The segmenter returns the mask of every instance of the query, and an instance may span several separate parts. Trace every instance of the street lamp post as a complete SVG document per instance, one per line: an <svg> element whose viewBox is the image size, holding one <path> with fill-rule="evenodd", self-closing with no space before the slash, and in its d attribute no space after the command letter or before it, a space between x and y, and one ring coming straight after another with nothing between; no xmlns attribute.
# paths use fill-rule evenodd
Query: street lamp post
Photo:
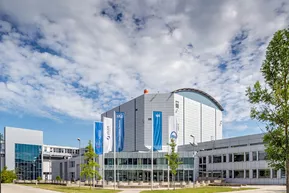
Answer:
<svg viewBox="0 0 289 193"><path fill-rule="evenodd" d="M195 182L196 176L196 172L195 169L196 171L195 162L196 164L195 160L196 159L195 156L196 158L195 154L196 156L194 149L195 146L196 148L197 144L195 141L195 136L191 135L189 136L193 138L193 143L190 142L190 146L191 144L193 148L193 152L194 164L193 181Z"/></svg>
<svg viewBox="0 0 289 193"><path fill-rule="evenodd" d="M81 143L81 139L79 138L76 139L79 141L79 157L80 161L79 166L79 186L80 188L81 180L81 161L82 163L81 158L81 149L80 151Z"/></svg>

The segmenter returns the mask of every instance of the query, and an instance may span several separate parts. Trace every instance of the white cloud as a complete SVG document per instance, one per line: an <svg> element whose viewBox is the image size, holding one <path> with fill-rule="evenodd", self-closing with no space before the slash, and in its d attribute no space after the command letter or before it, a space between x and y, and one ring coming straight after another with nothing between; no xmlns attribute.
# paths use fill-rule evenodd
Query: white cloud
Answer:
<svg viewBox="0 0 289 193"><path fill-rule="evenodd" d="M158 91L165 92L184 87L193 87L203 90L216 98L225 108L225 122L248 120L250 108L245 95L246 87L253 84L256 80L262 79L259 69L264 57L266 46L275 31L288 25L288 4L282 4L282 1L220 1L216 2L198 1L174 1L169 4L159 1L122 1L113 8L106 1L100 2L88 1L82 2L76 1L25 1L3 0L0 4L0 12L9 17L0 17L0 41L0 74L8 79L5 84L0 82L0 98L1 110L20 109L25 112L52 117L59 113L78 118L91 120L98 118L101 112L114 105L118 105L117 99L126 100L141 94L143 89L147 88L154 92ZM49 76L44 76L47 72L40 66L45 63L59 72ZM235 56L231 53L233 44L239 53ZM222 69L217 67L223 62L226 68ZM55 51L56 55L51 54L47 49ZM42 48L35 48L36 43Z"/></svg>

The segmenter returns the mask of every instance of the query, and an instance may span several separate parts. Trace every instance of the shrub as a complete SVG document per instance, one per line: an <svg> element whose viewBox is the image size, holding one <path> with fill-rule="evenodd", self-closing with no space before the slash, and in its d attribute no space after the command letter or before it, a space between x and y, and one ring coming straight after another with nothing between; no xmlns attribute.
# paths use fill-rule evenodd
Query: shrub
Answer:
<svg viewBox="0 0 289 193"><path fill-rule="evenodd" d="M59 181L61 181L61 177L60 176L56 176L56 180Z"/></svg>
<svg viewBox="0 0 289 193"><path fill-rule="evenodd" d="M38 175L37 180L38 182L42 180L43 179L39 176Z"/></svg>
<svg viewBox="0 0 289 193"><path fill-rule="evenodd" d="M1 183L12 183L14 179L18 178L17 177L14 171L12 170L7 170L7 167L5 166L1 173Z"/></svg>

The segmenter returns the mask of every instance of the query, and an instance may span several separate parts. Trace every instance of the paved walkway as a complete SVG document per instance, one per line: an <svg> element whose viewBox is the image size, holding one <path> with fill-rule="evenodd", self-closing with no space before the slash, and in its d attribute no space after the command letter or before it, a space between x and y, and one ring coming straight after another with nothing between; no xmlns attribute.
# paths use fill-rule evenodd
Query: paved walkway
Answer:
<svg viewBox="0 0 289 193"><path fill-rule="evenodd" d="M58 192L46 190L39 189L31 187L18 185L12 184L1 184L2 189L2 193L58 193Z"/></svg>
<svg viewBox="0 0 289 193"><path fill-rule="evenodd" d="M58 192L47 190L40 189L31 187L18 185L12 184L2 184L2 193L58 193ZM266 185L268 186L246 186L248 187L257 188L259 189L252 190L238 191L234 191L230 193L285 193L285 186L272 186ZM138 193L145 189L122 189L122 193Z"/></svg>
<svg viewBox="0 0 289 193"><path fill-rule="evenodd" d="M259 189L250 190L238 191L234 191L230 193L285 193L286 187L284 186L267 185L264 186L247 186L245 187L252 188L257 188Z"/></svg>

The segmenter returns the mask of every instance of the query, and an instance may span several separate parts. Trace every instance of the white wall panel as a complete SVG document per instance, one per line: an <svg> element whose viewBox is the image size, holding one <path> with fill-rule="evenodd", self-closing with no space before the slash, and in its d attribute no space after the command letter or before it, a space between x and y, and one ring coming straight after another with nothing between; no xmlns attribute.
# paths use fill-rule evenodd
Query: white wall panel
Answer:
<svg viewBox="0 0 289 193"><path fill-rule="evenodd" d="M184 97L180 95L176 94L174 94L174 107L175 117L176 115L179 130L178 133L178 137L177 142L178 140L178 145L183 145L184 143ZM176 102L180 103L179 104L179 108L176 108Z"/></svg>
<svg viewBox="0 0 289 193"><path fill-rule="evenodd" d="M136 134L135 132L136 138L136 150L139 151L144 150L146 149L144 145L144 95L139 96L141 97L136 98L136 110L137 108L136 115Z"/></svg>
<svg viewBox="0 0 289 193"><path fill-rule="evenodd" d="M216 139L222 139L222 125L223 127L222 118L222 112L218 110L216 110Z"/></svg>
<svg viewBox="0 0 289 193"><path fill-rule="evenodd" d="M202 104L202 142L207 141L214 140L215 138L215 109L213 108Z"/></svg>
<svg viewBox="0 0 289 193"><path fill-rule="evenodd" d="M185 116L184 114L185 120L185 130L184 132L185 144L188 144L193 141L192 137L189 136L193 135L194 136L196 141L194 141L198 143L201 141L200 136L200 126L201 128L200 119L200 103L197 102L187 98L185 98Z"/></svg>
<svg viewBox="0 0 289 193"><path fill-rule="evenodd" d="M43 146L43 133L42 131L26 129L16 128L10 127L6 127L4 128L5 146L5 163L9 171L10 170L14 170L15 168L15 144L24 144L39 145Z"/></svg>

